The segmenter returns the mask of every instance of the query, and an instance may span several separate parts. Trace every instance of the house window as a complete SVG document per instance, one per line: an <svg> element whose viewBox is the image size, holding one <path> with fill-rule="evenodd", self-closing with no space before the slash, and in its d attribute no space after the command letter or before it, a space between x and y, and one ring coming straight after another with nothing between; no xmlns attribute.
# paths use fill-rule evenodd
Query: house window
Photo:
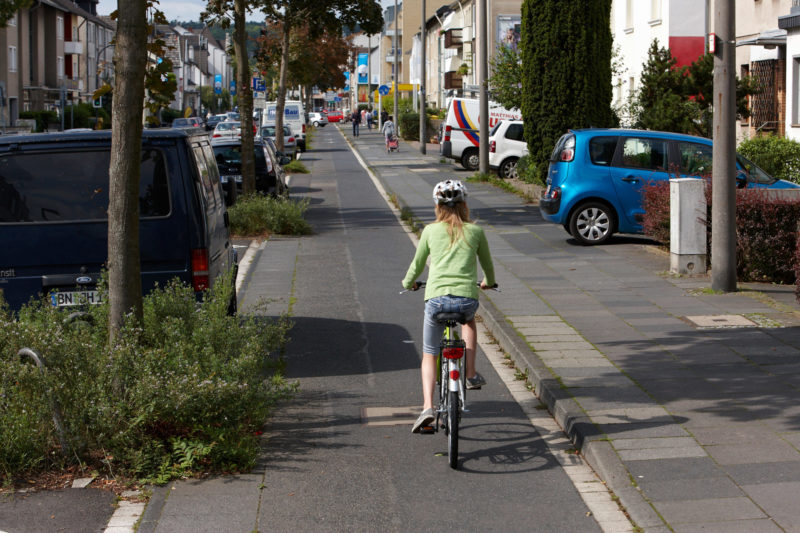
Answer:
<svg viewBox="0 0 800 533"><path fill-rule="evenodd" d="M625 29L632 31L634 23L633 22L633 0L626 0L626 8Z"/></svg>
<svg viewBox="0 0 800 533"><path fill-rule="evenodd" d="M8 58L9 72L13 73L17 72L17 46L9 46L8 51Z"/></svg>
<svg viewBox="0 0 800 533"><path fill-rule="evenodd" d="M58 56L57 59L57 78L60 80L64 78L64 60L63 56Z"/></svg>
<svg viewBox="0 0 800 533"><path fill-rule="evenodd" d="M87 39L88 43L94 43L95 39L95 27L93 23L89 23L88 25L87 34Z"/></svg>
<svg viewBox="0 0 800 533"><path fill-rule="evenodd" d="M657 21L661 19L661 0L651 0L651 13L650 17L651 21Z"/></svg>
<svg viewBox="0 0 800 533"><path fill-rule="evenodd" d="M64 21L63 17L59 16L57 17L56 18L56 35L58 40L63 40L64 38Z"/></svg>
<svg viewBox="0 0 800 533"><path fill-rule="evenodd" d="M17 25L17 13L13 13L15 14L8 20L7 25L11 27L16 27Z"/></svg>

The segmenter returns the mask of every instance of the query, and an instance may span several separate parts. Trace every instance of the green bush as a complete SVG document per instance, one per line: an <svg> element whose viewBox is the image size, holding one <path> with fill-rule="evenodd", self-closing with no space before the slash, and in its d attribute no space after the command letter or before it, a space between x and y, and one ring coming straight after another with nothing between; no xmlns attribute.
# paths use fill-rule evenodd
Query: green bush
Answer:
<svg viewBox="0 0 800 533"><path fill-rule="evenodd" d="M102 120L102 129L111 129L111 123L110 116L103 108L94 108L92 104L88 103L83 103L72 106L65 107L64 121L66 129L77 128L94 128L98 118Z"/></svg>
<svg viewBox="0 0 800 533"><path fill-rule="evenodd" d="M259 445L258 433L275 402L291 393L292 387L281 378L282 356L289 327L287 320L268 321L252 316L244 318L226 315L232 287L230 277L208 293L202 303L197 303L193 289L175 281L145 297L143 322L125 326L114 346L107 345L108 303L87 308L91 321L64 322L70 310L51 308L45 301L32 302L14 317L4 305L0 311L0 442L0 481L8 482L21 474L78 462L91 467L157 482L200 471L247 470L255 463ZM47 361L46 373L19 359L16 352L25 346L38 351ZM62 415L69 451L60 450L50 407L57 404Z"/></svg>
<svg viewBox="0 0 800 533"><path fill-rule="evenodd" d="M285 171L291 173L299 173L306 174L310 172L307 168L301 161L297 160L292 160L291 162L283 166Z"/></svg>
<svg viewBox="0 0 800 533"><path fill-rule="evenodd" d="M743 141L737 149L738 152L776 178L788 180L800 184L800 142L785 138L781 138L773 135L765 135Z"/></svg>
<svg viewBox="0 0 800 533"><path fill-rule="evenodd" d="M35 119L36 123L36 132L40 132L47 131L49 125L60 121L58 115L55 111L25 111L20 113L20 118L31 119Z"/></svg>
<svg viewBox="0 0 800 533"><path fill-rule="evenodd" d="M303 235L311 233L311 227L303 217L308 208L309 199L298 201L282 197L276 198L259 194L238 198L236 203L228 209L231 230L233 234L245 236L254 235L261 235L265 233L289 235Z"/></svg>
<svg viewBox="0 0 800 533"><path fill-rule="evenodd" d="M544 185L537 172L536 166L533 161L530 155L524 155L518 160L517 167L518 178L524 182L533 184Z"/></svg>
<svg viewBox="0 0 800 533"><path fill-rule="evenodd" d="M400 136L405 140L419 141L419 127L420 117L418 112L407 111L409 112L401 112L400 115L398 124ZM426 131L430 134L436 134L432 130L429 118L426 113Z"/></svg>
<svg viewBox="0 0 800 533"><path fill-rule="evenodd" d="M184 115L184 111L170 108L163 108L160 112L160 116L161 124L165 126L171 125L172 121L178 118L182 118Z"/></svg>

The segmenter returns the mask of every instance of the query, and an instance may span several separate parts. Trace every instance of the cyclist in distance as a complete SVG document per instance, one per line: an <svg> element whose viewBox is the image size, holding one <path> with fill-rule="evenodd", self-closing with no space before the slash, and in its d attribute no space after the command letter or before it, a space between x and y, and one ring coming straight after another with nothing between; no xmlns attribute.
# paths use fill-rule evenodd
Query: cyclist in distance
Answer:
<svg viewBox="0 0 800 533"><path fill-rule="evenodd" d="M440 312L462 312L467 320L462 329L462 334L466 347L466 389L478 389L487 382L475 369L477 331L474 316L478 307L477 258L485 275L479 287L484 290L495 286L494 269L487 239L483 229L470 221L466 187L459 180L447 180L437 184L433 191L435 206L436 222L427 225L423 230L415 256L402 283L405 289L417 290L419 286L416 280L423 271L430 255L430 265L425 291L425 308L423 328L423 355L421 370L423 398L423 410L412 429L412 433L418 433L421 427L428 426L435 418L433 400L436 381L436 356L444 328L433 319Z"/></svg>

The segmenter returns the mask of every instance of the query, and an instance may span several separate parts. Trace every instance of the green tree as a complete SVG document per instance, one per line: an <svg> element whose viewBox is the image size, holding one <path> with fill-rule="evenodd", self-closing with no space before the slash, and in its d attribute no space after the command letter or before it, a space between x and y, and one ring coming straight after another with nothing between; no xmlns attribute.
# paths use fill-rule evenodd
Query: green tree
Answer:
<svg viewBox="0 0 800 533"><path fill-rule="evenodd" d="M611 0L596 0L589 2L578 0L524 0L522 6L521 48L522 68L522 93L521 108L525 124L525 137L528 142L530 155L535 164L535 173L540 179L545 177L548 157L557 139L570 128L614 126L616 122L611 106L612 96L611 73L612 40L611 31Z"/></svg>
<svg viewBox="0 0 800 533"><path fill-rule="evenodd" d="M712 96L713 92L713 73L714 63L712 54L704 54L689 66L677 67L676 62L669 49L660 46L655 39L649 48L647 61L644 65L640 87L635 96L632 107L635 116L634 125L640 128L690 134L711 137L713 118ZM746 77L736 81L737 101L737 115L739 119L747 118L750 114L747 97L760 91L754 78Z"/></svg>
<svg viewBox="0 0 800 533"><path fill-rule="evenodd" d="M6 27L9 20L21 9L25 9L31 6L33 2L32 0L2 0L0 3L0 28Z"/></svg>
<svg viewBox="0 0 800 533"><path fill-rule="evenodd" d="M492 74L489 79L489 83L492 99L508 109L521 109L522 103L522 82L521 59L518 51L506 46L499 46L495 55L491 61Z"/></svg>

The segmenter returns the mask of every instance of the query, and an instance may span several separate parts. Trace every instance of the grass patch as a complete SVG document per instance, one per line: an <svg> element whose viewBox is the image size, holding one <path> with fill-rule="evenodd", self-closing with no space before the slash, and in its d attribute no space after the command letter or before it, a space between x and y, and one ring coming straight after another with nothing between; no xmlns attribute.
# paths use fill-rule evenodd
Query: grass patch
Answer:
<svg viewBox="0 0 800 533"><path fill-rule="evenodd" d="M283 166L284 170L289 173L299 173L306 174L310 172L304 164L300 161L295 159L289 163Z"/></svg>
<svg viewBox="0 0 800 533"><path fill-rule="evenodd" d="M87 307L88 320L68 323L65 319L74 309L51 308L46 300L34 301L14 315L0 302L0 443L0 482L5 485L41 472L73 468L159 483L204 472L247 471L253 467L259 452L260 431L276 402L292 394L295 386L284 381L282 356L290 326L287 319L267 320L255 315L244 318L227 315L233 279L219 280L199 303L192 287L173 281L144 298L144 316L140 324L129 319L114 345L108 345L108 302ZM23 346L38 351L46 362L46 371L41 372L32 364L21 361L17 353ZM64 446L54 426L51 406L58 406L64 426Z"/></svg>
<svg viewBox="0 0 800 533"><path fill-rule="evenodd" d="M304 217L309 205L309 199L299 201L282 197L274 197L257 194L240 197L234 205L229 208L230 228L233 234L239 236L255 236L269 234L292 235L306 235L312 233L311 227Z"/></svg>

